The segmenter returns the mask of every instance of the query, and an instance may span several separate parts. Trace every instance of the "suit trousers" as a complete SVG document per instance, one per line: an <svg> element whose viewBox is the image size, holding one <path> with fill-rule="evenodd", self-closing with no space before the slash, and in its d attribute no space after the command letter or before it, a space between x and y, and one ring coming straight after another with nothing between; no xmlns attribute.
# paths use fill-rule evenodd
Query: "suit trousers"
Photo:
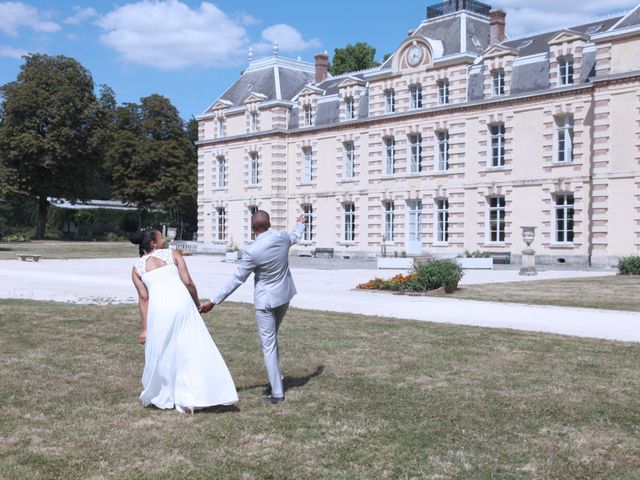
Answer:
<svg viewBox="0 0 640 480"><path fill-rule="evenodd" d="M274 308L262 309L255 309L257 327L261 342L263 353L265 366L271 387L271 394L275 397L284 397L282 377L279 360L279 354L277 334L283 319L288 309L289 302Z"/></svg>

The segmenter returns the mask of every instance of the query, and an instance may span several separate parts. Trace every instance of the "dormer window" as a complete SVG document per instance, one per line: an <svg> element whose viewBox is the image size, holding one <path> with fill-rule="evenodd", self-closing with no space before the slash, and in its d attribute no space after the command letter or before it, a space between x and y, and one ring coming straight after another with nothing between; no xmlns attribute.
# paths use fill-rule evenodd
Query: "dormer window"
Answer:
<svg viewBox="0 0 640 480"><path fill-rule="evenodd" d="M570 85L574 83L574 64L572 56L562 56L564 57L559 57L558 62L559 85Z"/></svg>
<svg viewBox="0 0 640 480"><path fill-rule="evenodd" d="M422 89L421 85L417 84L410 87L410 109L417 109L422 108Z"/></svg>
<svg viewBox="0 0 640 480"><path fill-rule="evenodd" d="M219 118L218 121L218 138L222 138L225 137L225 119L223 118Z"/></svg>
<svg viewBox="0 0 640 480"><path fill-rule="evenodd" d="M449 103L449 83L447 79L438 81L438 105L445 105Z"/></svg>
<svg viewBox="0 0 640 480"><path fill-rule="evenodd" d="M355 105L354 98L352 97L347 97L345 100L346 118L347 120L354 119L355 117Z"/></svg>
<svg viewBox="0 0 640 480"><path fill-rule="evenodd" d="M505 77L503 69L499 69L492 71L492 90L493 96L501 96L505 94Z"/></svg>
<svg viewBox="0 0 640 480"><path fill-rule="evenodd" d="M254 133L258 131L258 113L256 112L251 112L250 115L250 133Z"/></svg>
<svg viewBox="0 0 640 480"><path fill-rule="evenodd" d="M395 93L393 89L389 89L384 91L385 99L385 113L391 113L395 112Z"/></svg>
<svg viewBox="0 0 640 480"><path fill-rule="evenodd" d="M313 113L311 105L306 105L303 110L304 116L304 126L312 126L313 124Z"/></svg>

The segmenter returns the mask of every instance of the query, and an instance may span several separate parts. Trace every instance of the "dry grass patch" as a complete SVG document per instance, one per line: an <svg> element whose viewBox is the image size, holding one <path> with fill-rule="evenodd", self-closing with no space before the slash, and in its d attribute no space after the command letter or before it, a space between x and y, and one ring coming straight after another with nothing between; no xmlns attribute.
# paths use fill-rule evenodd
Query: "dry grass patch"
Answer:
<svg viewBox="0 0 640 480"><path fill-rule="evenodd" d="M138 324L136 306L89 306L9 300L0 302L0 360L4 366L0 394L0 478L51 479L229 478L234 479L291 478L456 478L460 479L637 478L640 470L640 345L519 332L453 326L291 309L284 323L281 338L287 402L274 407L260 403L265 377L251 307L237 304L218 306L206 320L237 384L240 400L236 409L214 409L188 417L169 410L143 409L137 401L144 352L135 342Z"/></svg>
<svg viewBox="0 0 640 480"><path fill-rule="evenodd" d="M640 311L640 297L636 293L640 288L640 276L627 276L617 275L611 276L572 279L542 280L462 286L452 294L445 296L462 299L547 305L594 308L605 309L635 311Z"/></svg>
<svg viewBox="0 0 640 480"><path fill-rule="evenodd" d="M0 242L0 260L5 259L16 259L16 254L27 253L34 253L41 254L43 259L70 259L93 258L121 258L138 257L137 247L128 242L101 242L49 241L45 240L43 241L33 241L21 243L17 242L13 243Z"/></svg>

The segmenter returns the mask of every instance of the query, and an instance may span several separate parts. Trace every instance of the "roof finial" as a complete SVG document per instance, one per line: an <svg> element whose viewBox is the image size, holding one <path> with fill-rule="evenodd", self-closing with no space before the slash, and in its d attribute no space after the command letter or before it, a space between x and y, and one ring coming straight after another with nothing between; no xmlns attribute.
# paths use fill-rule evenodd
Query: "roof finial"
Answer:
<svg viewBox="0 0 640 480"><path fill-rule="evenodd" d="M249 47L248 55L248 59L249 63L251 63L254 55L252 46Z"/></svg>
<svg viewBox="0 0 640 480"><path fill-rule="evenodd" d="M274 41L273 46L273 52L274 56L278 57L279 48L278 41Z"/></svg>

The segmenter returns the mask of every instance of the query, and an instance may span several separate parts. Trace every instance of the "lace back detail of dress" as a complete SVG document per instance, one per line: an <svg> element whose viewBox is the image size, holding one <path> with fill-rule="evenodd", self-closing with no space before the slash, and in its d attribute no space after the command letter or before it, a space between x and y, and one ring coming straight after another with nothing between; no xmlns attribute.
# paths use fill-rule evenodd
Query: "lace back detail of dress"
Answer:
<svg viewBox="0 0 640 480"><path fill-rule="evenodd" d="M147 272L146 267L147 261L150 257L154 257L162 261L167 265L173 263L172 250L168 249L159 249L152 251L152 252L141 257L136 261L135 267L140 275Z"/></svg>

